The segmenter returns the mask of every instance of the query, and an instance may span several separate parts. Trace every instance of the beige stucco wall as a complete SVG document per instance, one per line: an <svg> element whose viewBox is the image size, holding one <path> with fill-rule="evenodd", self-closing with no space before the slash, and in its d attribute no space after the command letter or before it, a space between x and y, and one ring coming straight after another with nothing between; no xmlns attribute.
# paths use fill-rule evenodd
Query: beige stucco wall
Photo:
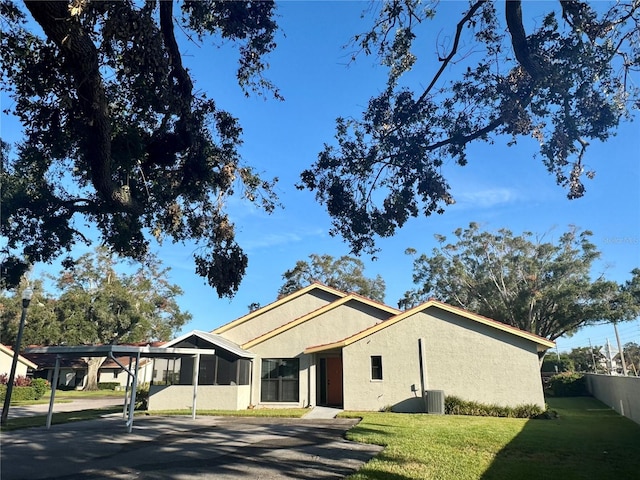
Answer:
<svg viewBox="0 0 640 480"><path fill-rule="evenodd" d="M197 391L196 410L239 410L246 409L250 403L250 385L199 385ZM176 410L191 409L193 400L193 386L188 385L155 386L151 385L150 390L148 410Z"/></svg>
<svg viewBox="0 0 640 480"><path fill-rule="evenodd" d="M338 341L379 323L381 318L388 318L390 314L353 300L317 316L252 347L251 351L259 356L254 362L255 370L253 389L254 395L251 402L255 405L261 405L260 400L261 358L300 358L300 393L299 402L294 406L305 407L315 404L316 396L316 370L313 360L314 356L302 354L307 347Z"/></svg>
<svg viewBox="0 0 640 480"><path fill-rule="evenodd" d="M344 408L348 410L377 410L389 406L398 411L414 411L425 407L421 397L421 385L418 346L419 338L424 338L424 358L426 366L426 390L444 390L445 395L454 395L466 400L513 406L521 404L537 404L544 409L544 402L536 346L533 342L432 307L385 328L348 346L343 349L344 389ZM370 380L370 359L371 355L382 355L383 381Z"/></svg>
<svg viewBox="0 0 640 480"><path fill-rule="evenodd" d="M218 333L224 337L240 345L245 343L276 328L334 301L340 297L321 290L315 290L299 297L294 298L247 321L239 324L227 330Z"/></svg>
<svg viewBox="0 0 640 480"><path fill-rule="evenodd" d="M9 355L4 352L0 351L0 374L9 374L11 369L11 365L13 360L13 356ZM16 376L26 376L28 368L27 365L18 360L16 367Z"/></svg>
<svg viewBox="0 0 640 480"><path fill-rule="evenodd" d="M132 380L128 380L129 374L123 370L117 370L118 373L116 377L113 376L113 370L101 370L99 376L99 383L118 382L122 387L126 387L128 381L131 386ZM153 376L153 361L147 361L138 371L138 384L150 383ZM126 363L125 366L129 366Z"/></svg>

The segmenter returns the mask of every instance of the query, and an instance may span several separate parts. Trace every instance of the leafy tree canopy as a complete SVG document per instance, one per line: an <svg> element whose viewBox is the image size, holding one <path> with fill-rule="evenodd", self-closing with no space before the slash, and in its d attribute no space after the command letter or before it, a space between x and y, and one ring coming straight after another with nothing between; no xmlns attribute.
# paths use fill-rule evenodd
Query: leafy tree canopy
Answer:
<svg viewBox="0 0 640 480"><path fill-rule="evenodd" d="M627 342L623 347L624 354L626 362L629 366L629 373L636 376L640 376L640 345L635 342Z"/></svg>
<svg viewBox="0 0 640 480"><path fill-rule="evenodd" d="M384 302L385 290L385 281L378 275L373 279L364 276L364 263L359 259L347 256L343 256L337 259L332 256L313 254L309 256L310 261L298 261L293 269L286 271L282 276L285 281L284 285L278 290L279 298L287 295L314 282L318 282L345 292L353 292L380 302Z"/></svg>
<svg viewBox="0 0 640 480"><path fill-rule="evenodd" d="M115 257L103 248L87 254L73 262L56 277L57 294L53 295L45 292L41 278L31 283L35 293L28 312L28 319L24 332L24 344L55 345L65 343L70 345L93 344L111 344L168 340L185 324L191 319L191 315L181 310L177 301L183 290L167 281L167 272L154 257L131 273L123 273L123 264L117 262ZM2 342L14 343L21 311L20 294L9 295L3 290L2 297Z"/></svg>
<svg viewBox="0 0 640 480"><path fill-rule="evenodd" d="M640 66L640 4L635 0L608 2L583 2L579 1L537 2L471 0L456 24L442 31L435 46L423 38L433 32L430 20L438 17L445 4L415 0L391 0L373 4L379 8L372 29L353 38L354 55L377 55L381 64L388 68L388 83L377 96L371 98L361 118L338 118L334 144L327 144L312 167L302 173L299 187L314 191L333 219L332 233L341 235L350 243L353 253L376 250L375 237L389 237L411 217L443 212L446 206L455 202L442 169L449 162L465 166L470 143L504 141L511 145L526 137L539 141L541 159L558 184L568 189L568 198L579 198L585 193L584 178L592 178L595 172L586 166L589 142L608 140L622 120L640 106L640 95L631 78Z"/></svg>
<svg viewBox="0 0 640 480"><path fill-rule="evenodd" d="M567 355L573 365L573 370L577 372L604 373L607 373L605 353L602 353L603 347L599 346L595 346L593 347L583 347L573 348Z"/></svg>
<svg viewBox="0 0 640 480"><path fill-rule="evenodd" d="M406 293L399 303L400 307L410 307L433 297L552 340L575 331L583 326L604 321L631 320L639 314L639 307L624 291L624 286L600 277L592 281L590 274L593 263L601 254L590 240L591 232L572 227L555 242L549 242L528 232L517 235L506 229L495 232L482 232L477 224L473 223L467 228L454 231L455 240L449 244L445 236L435 235L441 247L434 248L431 255L422 254L415 258L413 280L417 287Z"/></svg>
<svg viewBox="0 0 640 480"><path fill-rule="evenodd" d="M2 142L2 214L0 225L8 240L2 264L2 278L13 287L31 263L48 261L70 250L76 242L87 242L81 230L86 224L98 228L102 242L119 255L141 260L147 253L151 236L176 242L193 241L199 246L194 255L196 271L224 297L236 292L247 265L247 256L235 241L234 227L225 211L225 200L239 187L244 197L270 211L276 206L271 182L262 180L253 169L242 164L237 148L242 142L240 125L230 112L224 111L196 87L181 59L180 42L227 42L238 46L237 80L244 91L271 91L279 99L279 92L262 75L267 65L262 58L275 47L274 3L270 1L182 1L177 9L172 1L26 1L22 8L10 0L0 0L0 87L14 99L7 112L16 116L24 128L24 136L13 155Z"/></svg>

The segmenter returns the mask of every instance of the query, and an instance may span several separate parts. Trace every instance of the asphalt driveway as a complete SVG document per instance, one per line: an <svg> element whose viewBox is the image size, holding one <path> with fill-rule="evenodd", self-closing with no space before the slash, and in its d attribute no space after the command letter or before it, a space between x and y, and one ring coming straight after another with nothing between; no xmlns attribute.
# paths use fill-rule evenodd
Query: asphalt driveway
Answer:
<svg viewBox="0 0 640 480"><path fill-rule="evenodd" d="M1 439L0 476L3 480L36 479L78 480L83 479L230 479L338 479L352 473L382 449L377 446L360 444L346 441L343 434L358 420L346 419L289 419L222 417L198 417L195 421L188 417L136 417L132 433L127 433L122 416L115 414L101 419L52 426L50 430L35 428L4 432Z"/></svg>

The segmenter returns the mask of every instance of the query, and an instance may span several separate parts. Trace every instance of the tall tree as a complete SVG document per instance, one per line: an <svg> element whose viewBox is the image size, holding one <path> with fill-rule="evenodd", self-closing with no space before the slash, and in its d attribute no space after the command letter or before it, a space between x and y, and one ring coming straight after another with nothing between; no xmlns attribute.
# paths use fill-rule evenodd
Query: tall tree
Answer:
<svg viewBox="0 0 640 480"><path fill-rule="evenodd" d="M383 302L386 288L384 281L379 274L374 278L367 278L364 274L364 263L359 259L347 256L336 258L330 255L311 254L309 257L310 261L297 261L295 267L285 272L282 276L285 282L278 292L280 298L314 282L319 282L345 292L353 292L374 300Z"/></svg>
<svg viewBox="0 0 640 480"><path fill-rule="evenodd" d="M573 364L574 370L578 372L599 373L606 373L606 358L602 351L603 347L597 346L592 347L583 347L573 348L567 355Z"/></svg>
<svg viewBox="0 0 640 480"><path fill-rule="evenodd" d="M622 286L603 278L591 279L592 264L601 254L590 240L591 232L572 227L555 242L547 242L527 231L517 236L505 228L495 232L482 232L477 224L473 223L467 228L454 231L455 241L448 243L445 236L435 235L440 245L430 256L423 254L415 258L413 280L418 287L407 292L398 304L407 307L433 297L552 340L574 332L583 326L599 322L629 320L638 315L638 306L622 293Z"/></svg>
<svg viewBox="0 0 640 480"><path fill-rule="evenodd" d="M640 376L640 345L635 342L629 342L624 345L623 349L625 358L629 366L629 372L636 376Z"/></svg>
<svg viewBox="0 0 640 480"><path fill-rule="evenodd" d="M21 121L25 134L13 155L2 142L2 209L0 226L7 239L0 276L7 286L15 286L30 263L47 262L71 249L76 242L88 242L79 226L94 225L104 243L118 254L141 261L148 251L150 235L178 242L193 240L198 246L194 255L196 272L207 279L220 296L233 296L246 269L247 257L235 240L234 226L225 210L225 200L239 190L243 197L270 212L276 204L271 182L262 180L251 167L242 164L238 151L242 130L237 119L197 89L181 57L180 42L220 41L237 45L239 54L237 80L245 93L270 91L280 99L277 89L262 76L267 65L263 59L275 46L274 2L270 1L182 1L178 10L172 1L26 1L22 8L10 0L0 0L0 87L14 99L7 110Z"/></svg>
<svg viewBox="0 0 640 480"><path fill-rule="evenodd" d="M131 272L133 264L125 265L104 247L67 264L68 268L58 274L56 285L59 295L55 297L42 292L40 280L36 282L36 294L29 311L28 321L24 333L25 344L37 344L52 345L64 343L71 345L94 344L112 344L169 340L191 317L190 313L181 311L177 301L183 290L167 280L168 269L162 267L159 261L152 256L147 262ZM105 358L90 357L85 359L88 365L88 376L87 389L97 388L97 373ZM16 323L20 312L19 308L12 308L11 324ZM15 295L11 300L20 301Z"/></svg>
<svg viewBox="0 0 640 480"><path fill-rule="evenodd" d="M584 179L595 175L586 165L597 164L597 159L586 160L587 147L594 141L606 141L632 110L640 107L640 94L632 79L640 66L640 3L636 0L601 2L562 0L555 2L525 2L517 1L423 2L419 0L392 0L374 3L377 12L372 29L353 38L354 55L377 55L382 65L388 68L388 82L378 95L371 98L361 118L338 118L334 144L327 144L313 165L302 173L299 187L314 191L333 219L332 233L341 235L350 243L353 253L376 250L375 238L392 236L411 217L443 213L446 206L456 202L443 172L446 164L465 166L470 143L503 141L509 145L531 136L539 142L541 159L558 184L566 188L570 199L585 194ZM434 28L429 22L446 9L448 20L459 5L458 22L446 28ZM439 32L435 45L424 38L435 31Z"/></svg>
<svg viewBox="0 0 640 480"><path fill-rule="evenodd" d="M22 346L31 344L48 345L61 343L60 325L57 320L56 305L56 298L48 293L43 287L43 279L39 278L30 281L29 287L34 291L33 299L30 303L27 314ZM18 331L22 308L21 292L28 286L24 279L22 284L12 293L4 289L0 289L0 338L2 343L10 346L14 345Z"/></svg>

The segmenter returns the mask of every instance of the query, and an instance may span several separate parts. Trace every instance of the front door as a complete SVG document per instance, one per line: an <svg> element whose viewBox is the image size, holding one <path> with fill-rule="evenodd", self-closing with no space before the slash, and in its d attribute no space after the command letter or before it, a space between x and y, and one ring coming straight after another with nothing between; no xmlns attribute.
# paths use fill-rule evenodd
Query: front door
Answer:
<svg viewBox="0 0 640 480"><path fill-rule="evenodd" d="M333 406L341 406L343 403L343 380L342 357L326 357L326 375L327 397L327 404Z"/></svg>

